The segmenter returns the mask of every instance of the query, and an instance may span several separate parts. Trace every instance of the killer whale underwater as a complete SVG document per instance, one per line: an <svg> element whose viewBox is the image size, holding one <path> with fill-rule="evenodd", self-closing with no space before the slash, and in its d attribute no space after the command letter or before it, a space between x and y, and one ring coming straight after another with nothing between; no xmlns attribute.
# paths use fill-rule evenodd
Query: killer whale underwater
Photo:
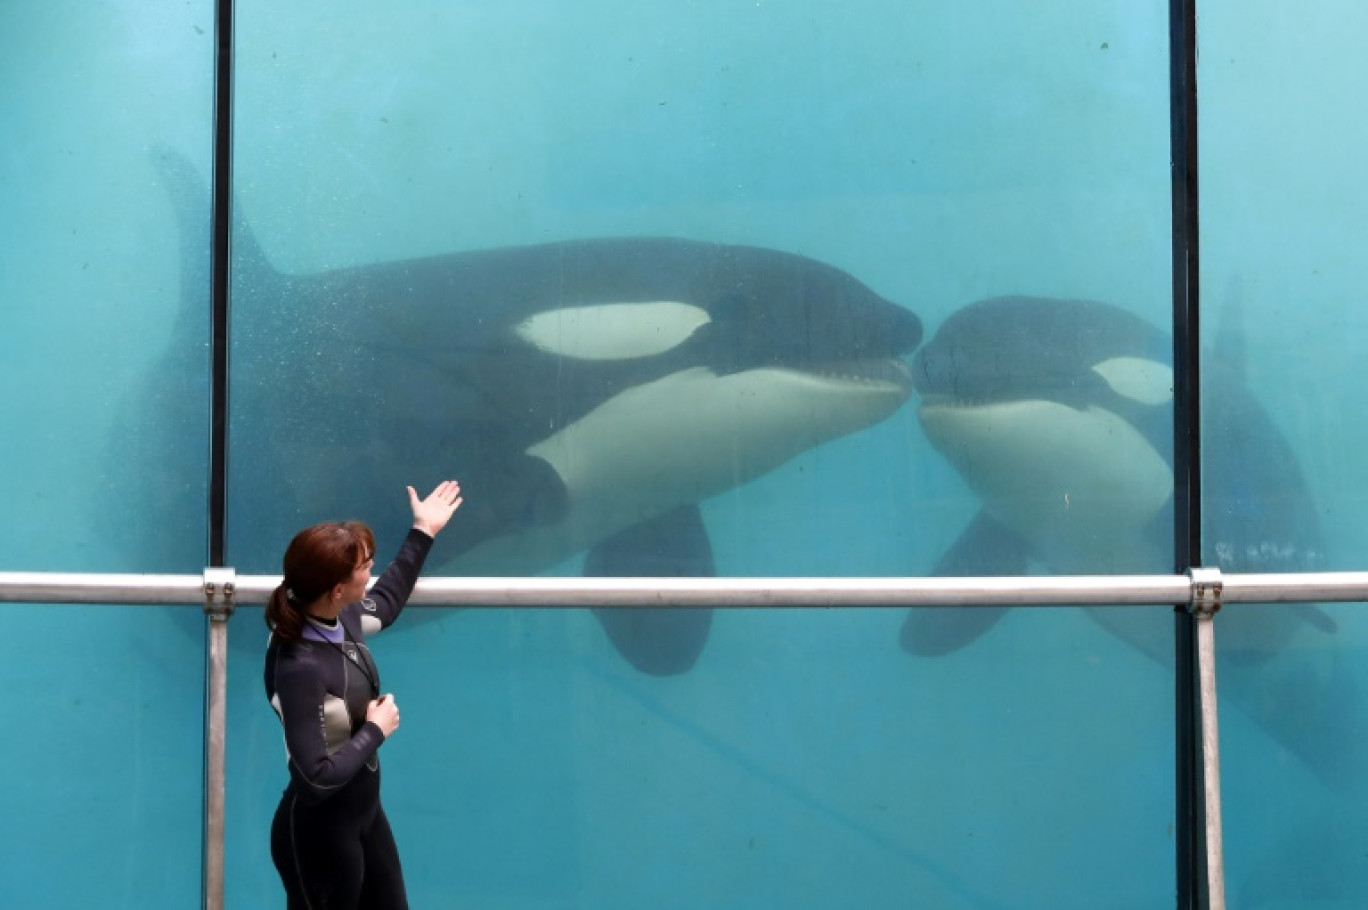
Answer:
<svg viewBox="0 0 1368 910"><path fill-rule="evenodd" d="M1053 574L1143 574L1170 570L1173 564L1172 343L1169 335L1125 309L1099 301L1012 296L975 301L952 313L913 358L912 373L921 400L917 416L929 440L979 498L979 509L930 572L942 576L1027 575L1036 567ZM1230 572L1303 572L1324 569L1327 553L1314 499L1293 449L1245 381L1242 358L1238 355L1204 359L1203 540L1217 567ZM1342 648L1319 645L1315 638L1336 632L1337 622L1314 604L1225 609L1216 624L1223 697L1324 783L1338 789L1353 785L1363 752L1332 738L1345 718L1362 715L1360 686ZM900 630L900 647L912 656L937 657L964 649L997 625L1008 608L976 607L970 609L909 611ZM1084 613L1112 635L1162 666L1173 666L1172 625L1144 608L1084 608ZM1243 350L1233 338L1225 350Z"/></svg>
<svg viewBox="0 0 1368 910"><path fill-rule="evenodd" d="M1172 344L1170 336L1127 310L1099 301L1010 296L976 301L953 313L913 358L913 376L921 401L917 415L928 438L980 498L981 509L932 570L934 575L1020 575L1036 564L1055 574L1119 574L1167 571L1172 564L1173 507ZM1313 500L1294 452L1237 370L1212 362L1202 375L1216 429L1203 436L1204 539L1218 566L1229 572L1311 572L1324 566L1325 547ZM1221 639L1227 651L1252 660L1276 651L1304 621L1331 632L1335 623L1315 606L1300 606L1254 617L1243 611L1230 611L1221 619ZM910 654L935 655L959 649L983 634L1003 616L1005 609L979 608L966 611L913 611L902 627L901 644ZM1169 660L1170 641L1141 630L1127 611L1094 609L1088 615L1158 660Z"/></svg>
<svg viewBox="0 0 1368 910"><path fill-rule="evenodd" d="M277 572L281 548L296 528L326 517L366 517L383 539L397 540L407 522L401 491L450 475L461 479L466 504L430 556L430 570L446 574L518 575L542 572L583 551L587 576L693 576L714 574L713 551L697 503L768 472L807 450L885 419L909 399L912 387L903 360L922 340L920 319L832 265L777 250L667 238L606 238L464 252L299 275L277 271L240 221L233 242L233 333L229 559L241 572ZM686 672L703 650L712 620L708 609L595 610L615 648L637 669L656 676ZM205 185L193 166L177 153L162 150L154 160L176 206L183 243L183 322L191 338L203 323Z"/></svg>

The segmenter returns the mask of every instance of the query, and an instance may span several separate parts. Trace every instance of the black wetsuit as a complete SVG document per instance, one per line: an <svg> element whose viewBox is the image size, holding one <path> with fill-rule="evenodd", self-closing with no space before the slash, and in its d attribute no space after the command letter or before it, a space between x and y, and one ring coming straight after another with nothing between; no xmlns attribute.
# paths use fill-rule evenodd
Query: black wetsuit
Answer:
<svg viewBox="0 0 1368 910"><path fill-rule="evenodd" d="M271 852L287 893L289 910L361 910L403 910L408 907L397 849L379 798L380 776L377 750L385 737L378 726L365 720L367 705L380 694L379 673L365 643L366 635L392 624L409 598L433 539L419 531L410 530L396 558L362 601L343 608L336 630L311 622L305 638L290 642L272 636L266 653L265 690L284 727L290 779L272 823Z"/></svg>

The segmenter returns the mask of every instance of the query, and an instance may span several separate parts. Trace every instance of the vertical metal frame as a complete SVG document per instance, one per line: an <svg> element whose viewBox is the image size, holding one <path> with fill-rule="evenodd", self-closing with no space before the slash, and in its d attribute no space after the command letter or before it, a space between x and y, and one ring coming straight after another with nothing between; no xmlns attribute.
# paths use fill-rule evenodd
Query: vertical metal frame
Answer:
<svg viewBox="0 0 1368 910"><path fill-rule="evenodd" d="M1196 0L1170 0L1170 61L1174 379L1174 463L1175 569L1182 574L1202 565L1201 406L1197 69ZM1219 809L1219 776L1217 772L1213 619L1219 603L1212 609L1175 608L1175 683L1176 887L1179 910L1207 910L1224 906L1221 881Z"/></svg>
<svg viewBox="0 0 1368 910"><path fill-rule="evenodd" d="M1200 751L1197 759L1201 785L1201 805L1199 835L1201 853L1195 864L1201 870L1195 895L1198 906L1221 910L1225 909L1223 846L1215 642L1215 617L1221 609L1224 591L1224 580L1218 568L1193 568L1190 573L1194 588L1190 609L1194 627L1197 700L1197 728L1194 733Z"/></svg>
<svg viewBox="0 0 1368 910"><path fill-rule="evenodd" d="M206 568L204 575L204 609L207 621L205 732L204 854L203 865L203 906L209 910L221 910L225 901L226 734L228 622L234 610L235 574L232 569Z"/></svg>
<svg viewBox="0 0 1368 910"><path fill-rule="evenodd" d="M208 566L223 566L225 553L228 390L230 263L232 216L232 166L233 0L217 0L214 125L213 130L213 172L211 280L211 372L209 488Z"/></svg>
<svg viewBox="0 0 1368 910"><path fill-rule="evenodd" d="M228 620L232 612L232 571L218 572L224 566L227 488L229 313L232 210L232 158L234 14L233 0L215 0L215 98L213 136L213 182L211 251L210 390L210 437L208 523L208 558L205 582L206 639L204 746L204 823L202 881L202 906L208 910L222 910L225 904L226 729Z"/></svg>

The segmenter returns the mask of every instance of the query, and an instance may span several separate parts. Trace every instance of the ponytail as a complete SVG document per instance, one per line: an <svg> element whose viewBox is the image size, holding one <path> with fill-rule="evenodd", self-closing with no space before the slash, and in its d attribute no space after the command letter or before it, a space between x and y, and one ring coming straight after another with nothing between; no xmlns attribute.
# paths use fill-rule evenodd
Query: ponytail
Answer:
<svg viewBox="0 0 1368 910"><path fill-rule="evenodd" d="M298 640L301 636L305 621L303 613L292 600L290 591L283 581L272 593L267 603L264 617L267 625L274 634L285 640L292 641Z"/></svg>

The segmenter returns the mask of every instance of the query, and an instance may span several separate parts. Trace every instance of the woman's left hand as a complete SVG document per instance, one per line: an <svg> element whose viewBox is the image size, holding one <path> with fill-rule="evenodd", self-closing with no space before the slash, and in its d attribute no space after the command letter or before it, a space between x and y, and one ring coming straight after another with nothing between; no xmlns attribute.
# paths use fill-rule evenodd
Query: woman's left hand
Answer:
<svg viewBox="0 0 1368 910"><path fill-rule="evenodd" d="M413 527L434 538L446 525L463 500L460 494L460 485L455 479L441 482L426 499L420 500L416 491L412 486L407 488L414 520Z"/></svg>

